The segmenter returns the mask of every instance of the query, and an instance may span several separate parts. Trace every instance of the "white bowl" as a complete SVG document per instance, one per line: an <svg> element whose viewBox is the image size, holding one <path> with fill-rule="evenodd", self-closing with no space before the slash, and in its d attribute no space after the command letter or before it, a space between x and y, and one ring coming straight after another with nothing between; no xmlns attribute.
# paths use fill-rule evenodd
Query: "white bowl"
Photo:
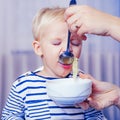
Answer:
<svg viewBox="0 0 120 120"><path fill-rule="evenodd" d="M84 79L78 78L75 80L72 78L60 78L62 79L58 79L50 80L46 81L47 92L49 97L58 104L65 105L74 105L78 103L80 103L87 99L90 95L92 90L92 81L89 79Z"/></svg>

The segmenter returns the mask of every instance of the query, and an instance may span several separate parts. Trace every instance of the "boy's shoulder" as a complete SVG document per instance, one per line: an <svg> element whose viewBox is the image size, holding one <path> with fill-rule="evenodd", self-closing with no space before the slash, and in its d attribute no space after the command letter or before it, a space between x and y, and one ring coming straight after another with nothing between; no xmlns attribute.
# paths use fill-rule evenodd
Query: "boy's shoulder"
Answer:
<svg viewBox="0 0 120 120"><path fill-rule="evenodd" d="M22 84L22 83L34 80L36 80L36 76L37 77L36 73L42 70L44 68L41 67L33 71L28 71L24 73L17 77L17 78L14 82L14 84L18 85L16 84ZM38 76L37 80L39 78Z"/></svg>
<svg viewBox="0 0 120 120"><path fill-rule="evenodd" d="M32 71L28 71L24 73L17 77L16 80L23 80L21 79L26 78L32 75Z"/></svg>

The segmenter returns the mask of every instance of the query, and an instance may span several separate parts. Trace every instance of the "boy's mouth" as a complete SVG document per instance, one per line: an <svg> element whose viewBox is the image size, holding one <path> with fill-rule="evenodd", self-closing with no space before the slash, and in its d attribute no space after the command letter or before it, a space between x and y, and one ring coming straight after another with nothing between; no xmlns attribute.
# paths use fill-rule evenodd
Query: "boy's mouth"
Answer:
<svg viewBox="0 0 120 120"><path fill-rule="evenodd" d="M62 64L59 62L61 66L65 69L70 69L72 66L72 64Z"/></svg>

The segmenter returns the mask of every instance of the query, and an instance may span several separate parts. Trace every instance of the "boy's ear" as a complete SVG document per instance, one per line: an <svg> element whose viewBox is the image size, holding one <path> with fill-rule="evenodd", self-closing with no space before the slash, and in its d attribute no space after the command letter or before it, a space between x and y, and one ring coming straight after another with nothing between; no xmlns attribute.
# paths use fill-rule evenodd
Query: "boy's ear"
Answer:
<svg viewBox="0 0 120 120"><path fill-rule="evenodd" d="M34 40L32 43L33 48L35 53L40 56L42 56L42 52L41 48L40 43L39 41Z"/></svg>

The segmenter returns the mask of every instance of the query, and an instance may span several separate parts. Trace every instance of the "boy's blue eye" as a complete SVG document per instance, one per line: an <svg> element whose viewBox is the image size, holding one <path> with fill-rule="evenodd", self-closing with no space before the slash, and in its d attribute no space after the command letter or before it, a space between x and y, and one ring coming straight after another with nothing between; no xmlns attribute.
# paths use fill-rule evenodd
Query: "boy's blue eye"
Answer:
<svg viewBox="0 0 120 120"><path fill-rule="evenodd" d="M74 46L79 46L82 42L83 41L79 40L75 39L77 40L71 40L71 44Z"/></svg>

